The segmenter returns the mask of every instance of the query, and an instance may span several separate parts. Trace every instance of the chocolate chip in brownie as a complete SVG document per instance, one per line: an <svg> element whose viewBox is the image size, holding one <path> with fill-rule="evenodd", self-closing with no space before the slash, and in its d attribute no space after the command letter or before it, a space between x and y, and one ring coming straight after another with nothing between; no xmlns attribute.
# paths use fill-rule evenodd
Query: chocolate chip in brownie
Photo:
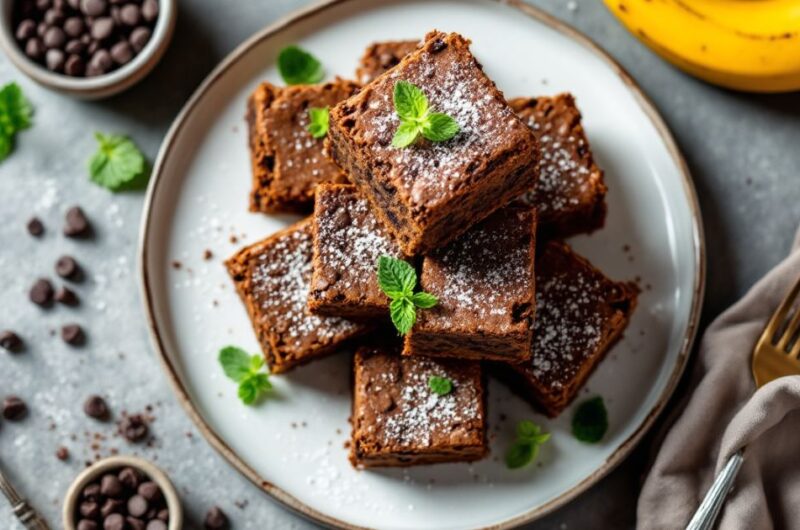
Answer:
<svg viewBox="0 0 800 530"><path fill-rule="evenodd" d="M204 526L206 530L228 530L230 526L229 520L226 515L218 506L213 506L207 513L204 522Z"/></svg>
<svg viewBox="0 0 800 530"><path fill-rule="evenodd" d="M64 342L73 346L79 346L85 343L86 338L83 330L81 326L77 324L68 324L61 327L61 336Z"/></svg>
<svg viewBox="0 0 800 530"><path fill-rule="evenodd" d="M75 306L79 305L79 299L76 293L67 287L63 286L56 291L55 296L55 300L60 303L64 305L71 306Z"/></svg>
<svg viewBox="0 0 800 530"><path fill-rule="evenodd" d="M90 395L83 404L83 410L86 415L92 418L100 420L107 420L110 416L110 410L105 400L100 395ZM135 487L128 478L126 472L125 481L121 472L119 479L131 488ZM124 473L131 468L127 468L122 472Z"/></svg>
<svg viewBox="0 0 800 530"><path fill-rule="evenodd" d="M26 226L29 234L35 237L39 237L44 234L45 228L43 222L37 217L32 217L28 222Z"/></svg>
<svg viewBox="0 0 800 530"><path fill-rule="evenodd" d="M12 353L20 353L24 348L24 343L20 337L13 331L9 330L0 331L0 347L1 347Z"/></svg>
<svg viewBox="0 0 800 530"><path fill-rule="evenodd" d="M28 409L26 403L18 397L11 395L13 396L8 396L4 399L2 412L4 419L11 421L18 421L23 419L27 415Z"/></svg>
<svg viewBox="0 0 800 530"><path fill-rule="evenodd" d="M29 297L32 302L42 307L47 307L52 304L54 293L53 287L50 281L44 278L40 278L34 283L29 292Z"/></svg>
<svg viewBox="0 0 800 530"><path fill-rule="evenodd" d="M63 230L64 235L68 237L79 238L91 236L92 232L91 224L81 208L77 206L74 206L67 210L65 217L65 224Z"/></svg>

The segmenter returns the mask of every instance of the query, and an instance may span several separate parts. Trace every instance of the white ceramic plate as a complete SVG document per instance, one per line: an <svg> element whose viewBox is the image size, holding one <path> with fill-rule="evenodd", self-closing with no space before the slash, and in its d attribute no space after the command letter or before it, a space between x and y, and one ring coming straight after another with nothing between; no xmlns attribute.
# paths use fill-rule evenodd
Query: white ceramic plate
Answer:
<svg viewBox="0 0 800 530"><path fill-rule="evenodd" d="M145 207L141 244L143 294L155 344L182 403L211 443L255 483L288 505L320 521L336 526L396 528L449 528L508 527L533 519L571 499L605 474L626 455L664 405L682 371L695 330L704 284L704 253L699 213L691 181L668 131L646 99L618 66L583 36L521 3L486 0L420 0L414 1L337 0L313 7L260 33L242 45L211 74L176 120L159 154ZM574 238L574 246L615 279L640 278L644 291L627 333L587 383L586 394L602 394L609 408L611 428L600 445L577 443L568 430L573 408L553 422L538 415L494 380L490 385L491 457L474 464L449 464L398 470L355 471L347 461L344 445L350 434L350 357L343 353L274 379L275 395L257 407L244 407L236 398L236 386L224 378L216 359L219 348L232 343L256 352L258 345L244 310L220 261L245 244L266 237L295 219L246 212L250 172L243 117L247 96L262 79L281 82L273 62L281 47L295 42L319 57L330 75L351 76L364 47L375 40L417 38L433 28L460 32L473 40L473 50L507 96L528 96L570 91L576 95L598 163L607 171L609 214L606 228L590 237ZM509 472L501 461L517 420L531 417L554 435L543 449L537 466ZM211 261L202 258L207 248L215 255Z"/></svg>

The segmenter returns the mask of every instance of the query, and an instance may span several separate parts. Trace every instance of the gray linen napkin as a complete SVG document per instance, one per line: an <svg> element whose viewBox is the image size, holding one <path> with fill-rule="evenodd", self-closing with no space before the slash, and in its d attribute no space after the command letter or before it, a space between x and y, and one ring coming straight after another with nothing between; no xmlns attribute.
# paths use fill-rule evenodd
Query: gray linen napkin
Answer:
<svg viewBox="0 0 800 530"><path fill-rule="evenodd" d="M773 381L756 391L750 368L752 349L770 316L800 275L800 230L789 256L752 287L745 297L718 317L704 333L692 378L693 393L667 435L646 480L637 507L638 529L655 530L685 528L717 473L732 454L746 445L744 462L732 491L719 518L720 530L800 529L800 376L789 376Z"/></svg>

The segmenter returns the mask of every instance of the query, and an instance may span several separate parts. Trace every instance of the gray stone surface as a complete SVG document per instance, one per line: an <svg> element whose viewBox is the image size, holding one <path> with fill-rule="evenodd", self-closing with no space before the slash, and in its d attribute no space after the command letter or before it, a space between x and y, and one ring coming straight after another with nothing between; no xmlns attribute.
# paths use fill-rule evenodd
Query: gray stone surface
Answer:
<svg viewBox="0 0 800 530"><path fill-rule="evenodd" d="M113 424L98 424L83 416L80 405L90 391L106 395L118 417L122 410L137 411L153 405L155 446L132 449L164 466L181 491L191 528L200 527L205 510L216 503L229 513L236 528L311 528L310 524L278 507L242 478L204 442L177 403L151 351L142 318L135 277L135 255L142 193L111 194L87 182L85 165L94 148L93 130L129 133L152 159L173 116L207 72L239 42L274 19L306 3L301 0L182 0L176 37L163 62L147 80L124 95L95 104L76 101L36 87L0 56L0 81L18 80L36 108L35 126L21 135L14 155L0 166L0 328L15 328L27 341L28 352L14 358L0 352L0 395L19 394L31 404L32 414L22 423L1 422L0 431L0 463L19 487L59 529L60 500L72 478L94 454L133 450L113 435ZM660 110L674 132L692 170L701 199L708 241L709 277L704 323L734 301L786 252L800 216L800 108L796 95L762 96L733 93L694 80L668 66L633 39L599 3L537 0L536 4L587 33L631 71ZM540 529L629 528L634 526L636 494L647 462L656 445L652 434L617 470L571 504L530 527ZM39 275L54 278L53 261L64 252L74 255L87 270L87 281L75 288L82 300L80 309L54 308L43 312L27 301L27 289ZM64 208L80 203L98 227L96 239L86 242L67 241L60 233ZM67 348L52 332L72 320L86 325L90 342L82 349ZM43 218L48 231L40 241L27 236L24 224L33 213ZM0 502L0 528L17 528L7 504ZM53 454L63 444L72 454L67 462L58 461ZM92 449L93 432L108 436Z"/></svg>

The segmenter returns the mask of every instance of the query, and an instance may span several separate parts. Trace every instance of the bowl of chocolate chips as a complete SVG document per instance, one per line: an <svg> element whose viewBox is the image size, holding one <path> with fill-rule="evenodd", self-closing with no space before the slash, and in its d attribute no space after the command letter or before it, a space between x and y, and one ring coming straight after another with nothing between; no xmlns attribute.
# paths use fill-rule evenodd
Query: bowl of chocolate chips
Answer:
<svg viewBox="0 0 800 530"><path fill-rule="evenodd" d="M176 490L166 475L158 468L149 462L140 458L128 456L115 456L98 461L83 471L75 480L67 492L63 507L63 526L65 530L183 530L182 508Z"/></svg>
<svg viewBox="0 0 800 530"><path fill-rule="evenodd" d="M121 92L142 79L154 68L167 48L175 26L177 0L3 0L0 12L0 44L13 63L27 75L44 86L84 99L99 99Z"/></svg>

